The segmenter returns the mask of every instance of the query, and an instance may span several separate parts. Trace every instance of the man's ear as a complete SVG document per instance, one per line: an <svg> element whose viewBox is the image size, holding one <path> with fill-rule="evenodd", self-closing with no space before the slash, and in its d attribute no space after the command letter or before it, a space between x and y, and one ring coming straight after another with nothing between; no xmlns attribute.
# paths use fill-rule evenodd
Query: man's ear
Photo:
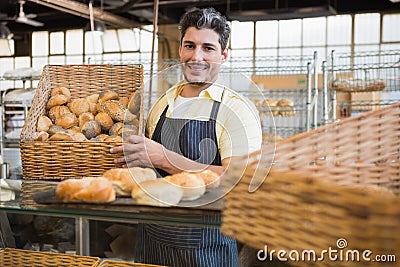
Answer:
<svg viewBox="0 0 400 267"><path fill-rule="evenodd" d="M228 56L228 48L225 48L222 54L222 62L225 62L227 60Z"/></svg>

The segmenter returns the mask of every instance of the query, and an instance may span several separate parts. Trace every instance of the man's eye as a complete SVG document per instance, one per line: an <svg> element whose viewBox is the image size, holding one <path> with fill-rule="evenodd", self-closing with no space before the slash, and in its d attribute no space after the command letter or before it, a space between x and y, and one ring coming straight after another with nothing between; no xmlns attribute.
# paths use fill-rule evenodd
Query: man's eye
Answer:
<svg viewBox="0 0 400 267"><path fill-rule="evenodd" d="M212 51L216 50L213 48L215 47L205 47L205 50Z"/></svg>
<svg viewBox="0 0 400 267"><path fill-rule="evenodd" d="M191 45L188 44L188 45L183 46L188 49L191 49L195 46Z"/></svg>

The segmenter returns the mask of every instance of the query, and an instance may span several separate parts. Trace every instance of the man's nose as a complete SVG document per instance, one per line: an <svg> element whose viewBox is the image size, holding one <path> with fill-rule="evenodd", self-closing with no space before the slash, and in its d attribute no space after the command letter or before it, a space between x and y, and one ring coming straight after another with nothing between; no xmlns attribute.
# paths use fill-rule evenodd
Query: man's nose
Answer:
<svg viewBox="0 0 400 267"><path fill-rule="evenodd" d="M193 51L191 60L194 61L203 61L203 52L201 48L199 47L198 47L193 50Z"/></svg>

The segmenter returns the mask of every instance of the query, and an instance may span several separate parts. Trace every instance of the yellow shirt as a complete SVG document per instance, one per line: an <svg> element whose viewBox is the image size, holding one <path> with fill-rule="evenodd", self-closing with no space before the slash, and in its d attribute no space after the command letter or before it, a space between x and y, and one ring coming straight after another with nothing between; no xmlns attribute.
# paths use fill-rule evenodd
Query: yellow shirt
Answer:
<svg viewBox="0 0 400 267"><path fill-rule="evenodd" d="M252 102L237 93L218 84L214 84L202 91L199 96L195 100L190 102L190 106L184 112L180 111L179 118L201 120L209 120L212 107L214 101L221 102L216 121L216 133L219 151L222 159L233 156L238 156L248 154L261 148L262 136L262 130L259 115L257 110ZM175 104L175 100L182 90L183 86L179 84L170 89L158 99L149 112L146 124L146 136L151 138L161 114L168 104L168 109L166 113L166 117L177 118L174 114Z"/></svg>

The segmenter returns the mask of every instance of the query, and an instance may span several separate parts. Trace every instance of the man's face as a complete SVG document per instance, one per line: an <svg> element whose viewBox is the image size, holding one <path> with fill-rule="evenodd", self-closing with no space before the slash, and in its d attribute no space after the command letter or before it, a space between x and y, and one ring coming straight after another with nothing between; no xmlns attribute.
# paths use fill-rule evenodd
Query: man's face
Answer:
<svg viewBox="0 0 400 267"><path fill-rule="evenodd" d="M217 78L220 66L227 58L227 48L225 51L221 51L221 46L219 42L219 35L214 31L210 29L201 29L199 30L194 27L187 28L187 30L183 38L179 51L180 58L183 68L185 78L188 83L197 83L201 84L214 82Z"/></svg>

